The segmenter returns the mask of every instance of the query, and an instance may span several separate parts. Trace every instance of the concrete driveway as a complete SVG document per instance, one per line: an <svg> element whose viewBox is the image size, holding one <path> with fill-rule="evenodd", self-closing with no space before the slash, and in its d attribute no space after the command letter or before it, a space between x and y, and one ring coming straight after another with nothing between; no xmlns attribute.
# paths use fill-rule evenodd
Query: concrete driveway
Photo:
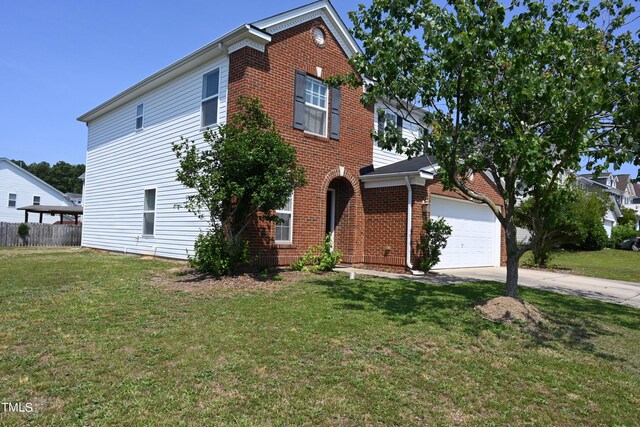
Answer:
<svg viewBox="0 0 640 427"><path fill-rule="evenodd" d="M519 268L519 284L526 287L555 292L572 295L640 308L640 283L604 279L568 274ZM439 275L459 277L481 280L504 282L506 277L506 267L486 267L484 268L471 268L435 270Z"/></svg>
<svg viewBox="0 0 640 427"><path fill-rule="evenodd" d="M569 274L541 271L519 268L519 282L521 286L576 296L640 308L640 283L620 281L588 277ZM391 273L346 267L337 269L349 273L364 274L381 277L398 278L446 284L459 282L468 279L504 282L506 277L506 267L467 268L434 270L435 275L423 276L414 276L406 274Z"/></svg>

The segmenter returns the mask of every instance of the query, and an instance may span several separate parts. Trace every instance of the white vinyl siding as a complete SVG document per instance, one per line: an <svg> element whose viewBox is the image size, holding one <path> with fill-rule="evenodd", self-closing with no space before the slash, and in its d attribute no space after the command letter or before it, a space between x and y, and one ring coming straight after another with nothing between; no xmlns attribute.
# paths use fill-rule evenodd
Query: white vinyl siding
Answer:
<svg viewBox="0 0 640 427"><path fill-rule="evenodd" d="M327 85L318 80L311 77L307 76L306 81L305 106L305 131L318 135L326 136L327 132Z"/></svg>
<svg viewBox="0 0 640 427"><path fill-rule="evenodd" d="M393 151L384 150L372 142L373 150L373 166L377 168L408 159L406 155L397 153ZM403 120L402 136L408 141L412 141L419 137L420 137L420 127L411 123L407 120ZM376 103L374 109L374 130L378 132L378 110L384 110L387 115L387 120L396 120L396 113L385 106L381 103Z"/></svg>
<svg viewBox="0 0 640 427"><path fill-rule="evenodd" d="M275 225L275 243L292 243L293 217L293 193L292 193L287 203L283 208L276 211L277 216L283 221Z"/></svg>
<svg viewBox="0 0 640 427"><path fill-rule="evenodd" d="M194 193L176 181L176 170L179 166L171 145L178 142L181 136L202 143L201 112L203 76L214 70L219 69L218 108L218 125L226 121L228 61L225 57L209 62L144 94L144 132L133 132L131 124L131 111L140 101L127 104L90 122L89 127L86 180L84 193L83 246L109 250L184 259L193 252L193 244L199 232L207 227L207 218L202 220L179 205L184 205L186 195ZM144 189L157 188L153 236L142 237L142 197Z"/></svg>
<svg viewBox="0 0 640 427"><path fill-rule="evenodd" d="M73 204L65 199L63 194L53 189L18 166L4 160L0 159L0 194L3 194L4 200L0 205L0 222L19 223L24 222L24 211L16 209L26 206L32 205L34 201L34 196L40 197L40 205L65 206L70 206ZM57 217L46 214L43 217L43 223L52 223L59 219L59 214ZM31 213L29 216L29 222L39 222L39 214ZM9 203L11 199L14 203Z"/></svg>

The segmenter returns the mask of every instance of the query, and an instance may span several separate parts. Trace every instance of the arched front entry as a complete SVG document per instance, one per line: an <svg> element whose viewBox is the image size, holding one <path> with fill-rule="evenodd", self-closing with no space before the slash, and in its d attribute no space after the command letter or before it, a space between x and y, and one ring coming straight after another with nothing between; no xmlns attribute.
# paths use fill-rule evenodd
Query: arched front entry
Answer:
<svg viewBox="0 0 640 427"><path fill-rule="evenodd" d="M330 181L326 192L325 229L325 233L331 235L334 248L342 253L344 262L351 262L356 250L357 214L357 203L355 195L355 191L351 183L345 177L336 177Z"/></svg>

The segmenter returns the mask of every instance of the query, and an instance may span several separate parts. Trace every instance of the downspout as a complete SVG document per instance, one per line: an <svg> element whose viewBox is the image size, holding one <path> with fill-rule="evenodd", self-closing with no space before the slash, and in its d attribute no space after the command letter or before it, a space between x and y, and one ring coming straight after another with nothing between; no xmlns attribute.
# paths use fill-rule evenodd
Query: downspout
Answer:
<svg viewBox="0 0 640 427"><path fill-rule="evenodd" d="M409 269L413 268L411 261L411 250L412 212L412 190L410 182L409 177L405 176L404 179L407 187L408 193L407 207L406 242L406 264Z"/></svg>

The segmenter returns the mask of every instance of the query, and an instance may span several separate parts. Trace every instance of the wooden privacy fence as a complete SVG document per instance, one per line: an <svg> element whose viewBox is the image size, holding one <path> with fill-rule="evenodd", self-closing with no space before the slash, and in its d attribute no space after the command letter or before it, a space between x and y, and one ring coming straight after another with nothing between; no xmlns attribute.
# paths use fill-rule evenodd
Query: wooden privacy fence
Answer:
<svg viewBox="0 0 640 427"><path fill-rule="evenodd" d="M18 231L19 223L8 223L0 222L0 246L81 246L82 225L64 224L51 224L29 223L29 234L24 238L19 236Z"/></svg>

